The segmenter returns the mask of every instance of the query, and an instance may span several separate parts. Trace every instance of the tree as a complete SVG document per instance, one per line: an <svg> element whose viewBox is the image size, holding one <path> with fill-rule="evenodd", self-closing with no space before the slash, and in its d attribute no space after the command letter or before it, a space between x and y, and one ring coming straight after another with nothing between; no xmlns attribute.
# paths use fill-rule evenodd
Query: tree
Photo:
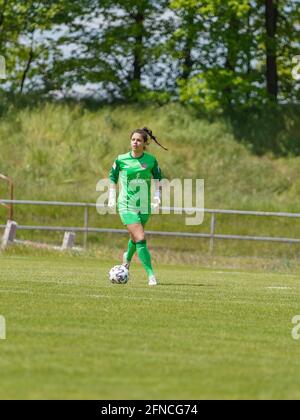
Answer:
<svg viewBox="0 0 300 420"><path fill-rule="evenodd" d="M190 42L181 42L182 56L187 58L188 68L179 76L180 98L185 103L190 103L204 110L221 112L225 110L244 109L254 106L265 105L269 102L286 101L299 98L299 91L292 77L292 59L299 50L299 38L300 5L298 0L233 0L226 2L219 0L208 0L204 1L190 0L174 0L171 4L176 10L177 15L187 16L192 12L194 17L188 21L182 18L179 31L182 35L182 40ZM192 45L188 33L194 35ZM194 31L189 28L192 24Z"/></svg>
<svg viewBox="0 0 300 420"><path fill-rule="evenodd" d="M156 46L156 42L160 40L160 33L164 18L163 14L166 1L142 0L138 2L133 0L89 0L91 14L87 17L88 22L84 19L80 22L73 22L67 43L78 43L77 51L69 59L64 62L70 77L67 83L92 84L100 95L110 100L115 99L123 99L132 100L141 99L143 95L151 85L150 80L152 75L146 72L153 62L158 58L160 49Z"/></svg>
<svg viewBox="0 0 300 420"><path fill-rule="evenodd" d="M270 103L294 101L300 100L299 85L292 77L293 57L299 54L300 0L159 0L50 0L46 2L34 0L0 0L0 54L6 58L8 81L3 87L18 92L39 91L42 96L57 90L67 95L75 93L77 88L105 100L142 101L155 98L163 101L180 99L184 103L192 104L203 110L218 112Z"/></svg>
<svg viewBox="0 0 300 420"><path fill-rule="evenodd" d="M28 81L28 89L40 88L45 86L46 69L51 67L51 61L54 56L59 54L56 43L53 40L53 30L58 26L63 25L67 25L82 13L85 0L51 0L44 2L33 0L24 0L21 2L14 0L0 0L0 53L6 57L8 78L10 89L15 92L19 90L22 94Z"/></svg>
<svg viewBox="0 0 300 420"><path fill-rule="evenodd" d="M193 33L192 44L190 38L186 36L188 42L182 45L192 45L192 50L185 47L185 51L192 51L193 61L189 73L185 70L179 81L180 87L180 97L183 102L192 103L208 111L221 111L229 107L245 104L249 100L254 76L250 66L253 49L253 39L249 30L249 16L250 6L248 0L226 2L219 0L198 1L194 0L174 0L172 5L183 14L193 13L193 20L183 20L181 30L185 34ZM194 29L188 27L194 24Z"/></svg>
<svg viewBox="0 0 300 420"><path fill-rule="evenodd" d="M278 3L277 44L277 61L278 83L278 101L286 103L292 103L300 100L300 94L299 83L292 77L293 58L299 55L300 47L300 0L285 0Z"/></svg>
<svg viewBox="0 0 300 420"><path fill-rule="evenodd" d="M275 101L277 101L278 93L278 84L277 61L277 33L278 13L277 0L265 0L265 15L266 37L266 77L267 91L271 98Z"/></svg>

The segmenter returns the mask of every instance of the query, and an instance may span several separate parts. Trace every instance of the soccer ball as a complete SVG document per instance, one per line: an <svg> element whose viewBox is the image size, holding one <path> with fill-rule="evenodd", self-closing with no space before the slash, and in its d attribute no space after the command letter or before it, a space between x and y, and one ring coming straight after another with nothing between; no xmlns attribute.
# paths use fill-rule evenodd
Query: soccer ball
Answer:
<svg viewBox="0 0 300 420"><path fill-rule="evenodd" d="M128 281L129 277L129 273L128 269L124 266L123 265L119 265L112 268L109 273L109 278L112 283L117 284L126 284Z"/></svg>

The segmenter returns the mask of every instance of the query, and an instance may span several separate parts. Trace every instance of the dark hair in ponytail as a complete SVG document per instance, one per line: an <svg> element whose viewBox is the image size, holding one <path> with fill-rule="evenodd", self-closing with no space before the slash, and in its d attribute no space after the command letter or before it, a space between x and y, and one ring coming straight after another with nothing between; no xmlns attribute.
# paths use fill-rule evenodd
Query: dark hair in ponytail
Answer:
<svg viewBox="0 0 300 420"><path fill-rule="evenodd" d="M145 144L149 144L148 140L148 136L153 140L154 140L156 144L163 148L164 150L168 150L158 142L156 137L155 137L150 129L146 127L145 127L141 129L137 129L132 132L132 136L135 133L141 134L144 140Z"/></svg>

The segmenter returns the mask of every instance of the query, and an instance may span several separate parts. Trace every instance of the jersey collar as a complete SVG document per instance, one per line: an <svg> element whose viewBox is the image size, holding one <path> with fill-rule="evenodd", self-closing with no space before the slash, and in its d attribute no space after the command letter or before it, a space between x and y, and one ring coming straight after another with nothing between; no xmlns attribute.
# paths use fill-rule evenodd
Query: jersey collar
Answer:
<svg viewBox="0 0 300 420"><path fill-rule="evenodd" d="M133 157L131 150L130 153L131 158L136 159L141 159L144 155L146 153L142 152L144 153L139 157Z"/></svg>

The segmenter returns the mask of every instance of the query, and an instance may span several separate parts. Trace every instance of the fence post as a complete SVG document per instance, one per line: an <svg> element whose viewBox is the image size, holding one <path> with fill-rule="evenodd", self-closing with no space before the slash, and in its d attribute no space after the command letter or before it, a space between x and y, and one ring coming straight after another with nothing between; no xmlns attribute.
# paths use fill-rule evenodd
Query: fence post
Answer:
<svg viewBox="0 0 300 420"><path fill-rule="evenodd" d="M7 182L9 188L10 196L10 197L11 202L14 198L14 184L12 179L2 174L0 174L0 180L3 180ZM13 220L13 204L12 203L8 204L1 204L8 209L8 220Z"/></svg>
<svg viewBox="0 0 300 420"><path fill-rule="evenodd" d="M9 220L8 219L7 224L3 236L1 244L1 249L5 249L8 245L13 243L16 237L17 227L17 223L13 221Z"/></svg>
<svg viewBox="0 0 300 420"><path fill-rule="evenodd" d="M14 198L14 186L13 181L9 178L10 195L10 200L13 200ZM11 220L12 222L14 215L13 206L12 202L9 207L9 220Z"/></svg>
<svg viewBox="0 0 300 420"><path fill-rule="evenodd" d="M73 232L65 232L63 241L62 245L61 250L65 250L72 249L75 241L75 236L77 235Z"/></svg>
<svg viewBox="0 0 300 420"><path fill-rule="evenodd" d="M216 219L216 214L214 213L212 213L211 221L210 238L210 253L213 254L214 248L214 237L215 233Z"/></svg>
<svg viewBox="0 0 300 420"><path fill-rule="evenodd" d="M87 205L84 210L84 230L85 228L84 235L84 241L83 246L85 250L87 247L88 238L88 234L89 216L89 209Z"/></svg>

